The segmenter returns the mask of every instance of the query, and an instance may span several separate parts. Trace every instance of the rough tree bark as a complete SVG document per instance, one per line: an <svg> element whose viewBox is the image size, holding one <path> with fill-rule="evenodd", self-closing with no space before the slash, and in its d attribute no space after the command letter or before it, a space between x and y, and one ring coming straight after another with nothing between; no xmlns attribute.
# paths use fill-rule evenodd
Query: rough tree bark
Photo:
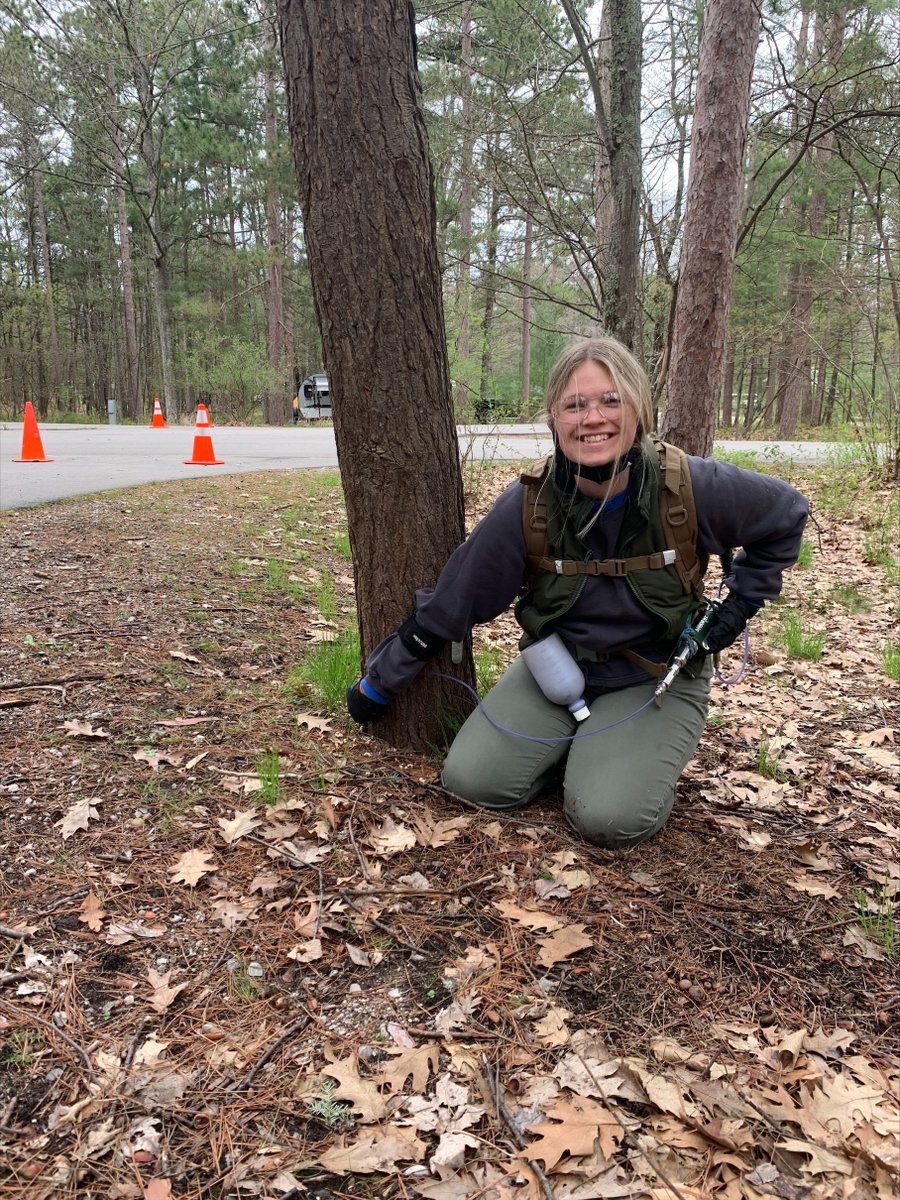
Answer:
<svg viewBox="0 0 900 1200"><path fill-rule="evenodd" d="M530 417L531 395L531 378L530 369L531 347L531 290L533 222L531 214L527 212L524 223L522 278L521 356L521 374L520 413Z"/></svg>
<svg viewBox="0 0 900 1200"><path fill-rule="evenodd" d="M642 29L640 0L608 0L602 10L599 51L595 62L580 14L571 0L562 0L562 6L574 34L591 91L597 126L597 146L594 175L596 239L596 264L603 295L603 321L605 330L635 350L638 337L638 286L639 282L641 158L640 111L642 55Z"/></svg>
<svg viewBox="0 0 900 1200"><path fill-rule="evenodd" d="M665 411L662 422L662 436L690 453L707 456L712 448L718 399L722 389L727 316L732 287L736 242L743 198L743 157L746 140L751 76L760 26L760 12L756 0L708 0L701 45L696 102L692 132L688 190Z"/></svg>
<svg viewBox="0 0 900 1200"><path fill-rule="evenodd" d="M415 55L414 15L407 0L348 0L330 7L313 0L280 0L279 11L291 133L314 300L333 399L336 442L346 500L363 657L410 613L414 589L434 582L447 557L464 536L464 508L444 331L433 186ZM461 687L427 672L374 731L390 742L424 748L442 740L441 713L467 708ZM472 684L471 653L452 668L447 650L431 663L431 672L450 672Z"/></svg>
<svg viewBox="0 0 900 1200"><path fill-rule="evenodd" d="M265 143L268 174L266 184L266 226L268 247L267 340L268 363L273 383L266 400L266 422L278 426L287 422L288 406L282 379L284 368L283 339L283 259L278 187L276 172L277 134L277 115L274 70L268 59L264 69L264 86L266 110L265 127ZM273 31L273 51L275 36Z"/></svg>

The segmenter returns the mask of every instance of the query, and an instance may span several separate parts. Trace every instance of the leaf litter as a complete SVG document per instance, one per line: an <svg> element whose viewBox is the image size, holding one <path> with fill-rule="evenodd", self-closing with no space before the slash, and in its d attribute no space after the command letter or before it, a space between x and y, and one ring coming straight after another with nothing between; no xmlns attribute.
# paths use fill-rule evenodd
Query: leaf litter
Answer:
<svg viewBox="0 0 900 1200"><path fill-rule="evenodd" d="M283 592L259 584L259 567L274 556L315 558L317 580L330 571L339 612L352 608L352 581L333 544L344 517L333 476L289 473L159 485L4 516L0 554L4 623L0 684L30 703L5 705L0 853L0 1184L5 1198L402 1197L587 1200L601 1196L882 1200L896 1194L900 1148L897 946L890 943L898 892L897 685L880 674L881 647L896 627L896 594L863 554L865 507L850 519L822 515L813 568L788 574L785 600L829 633L821 662L790 660L776 644L779 604L752 625L754 656L742 682L715 692L712 720L664 832L625 856L582 845L566 828L553 792L513 818L489 818L440 792L437 760L390 749L283 693L286 673L323 626L313 594L291 579ZM280 769L275 803L261 804L260 755L276 752ZM479 633L480 643L512 653L515 627L508 618ZM839 586L854 585L869 604L861 620L831 600ZM80 572L47 574L41 564L66 559L73 543L84 547ZM473 504L482 508L510 476L497 470ZM777 769L761 774L760 743Z"/></svg>

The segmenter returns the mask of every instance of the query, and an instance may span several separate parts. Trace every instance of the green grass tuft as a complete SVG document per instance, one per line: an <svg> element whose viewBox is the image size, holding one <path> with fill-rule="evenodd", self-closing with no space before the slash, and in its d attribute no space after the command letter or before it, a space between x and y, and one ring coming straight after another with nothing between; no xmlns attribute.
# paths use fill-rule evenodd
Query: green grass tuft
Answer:
<svg viewBox="0 0 900 1200"><path fill-rule="evenodd" d="M849 584L835 585L829 595L829 599L835 604L843 608L850 614L871 611L871 603L863 591L855 585Z"/></svg>
<svg viewBox="0 0 900 1200"><path fill-rule="evenodd" d="M813 632L806 628L800 615L795 610L788 608L783 614L781 630L773 635L773 641L783 646L787 651L790 657L817 661L821 659L827 636L826 632Z"/></svg>
<svg viewBox="0 0 900 1200"><path fill-rule="evenodd" d="M344 711L346 689L360 677L360 648L358 631L354 629L340 635L335 641L318 643L304 655L303 659L292 669L285 685L285 691L289 698L306 702L312 699L314 703L329 713L340 713Z"/></svg>
<svg viewBox="0 0 900 1200"><path fill-rule="evenodd" d="M889 960L893 960L897 954L898 946L895 910L893 902L887 888L883 886L874 901L863 888L857 888L854 893L857 907L857 915L860 923L867 936L881 946Z"/></svg>
<svg viewBox="0 0 900 1200"><path fill-rule="evenodd" d="M267 750L257 760L257 771L262 787L253 797L260 803L271 808L282 800L280 777L280 758L278 752L274 750Z"/></svg>

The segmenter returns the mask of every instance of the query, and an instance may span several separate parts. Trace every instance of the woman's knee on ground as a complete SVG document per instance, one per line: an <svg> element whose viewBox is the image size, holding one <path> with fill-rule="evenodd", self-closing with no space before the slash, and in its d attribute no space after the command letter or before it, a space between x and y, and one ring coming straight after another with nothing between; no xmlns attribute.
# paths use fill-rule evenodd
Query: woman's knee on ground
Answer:
<svg viewBox="0 0 900 1200"><path fill-rule="evenodd" d="M504 769L503 760L486 761L480 756L468 754L451 747L444 764L441 775L442 786L454 795L482 807L499 810L515 809L532 798L533 789L512 778L509 769Z"/></svg>
<svg viewBox="0 0 900 1200"><path fill-rule="evenodd" d="M623 849L637 844L655 835L663 826L671 813L676 791L668 784L655 795L648 788L639 794L626 790L606 791L601 783L587 793L574 791L567 785L564 794L564 809L567 823L588 842L609 849Z"/></svg>

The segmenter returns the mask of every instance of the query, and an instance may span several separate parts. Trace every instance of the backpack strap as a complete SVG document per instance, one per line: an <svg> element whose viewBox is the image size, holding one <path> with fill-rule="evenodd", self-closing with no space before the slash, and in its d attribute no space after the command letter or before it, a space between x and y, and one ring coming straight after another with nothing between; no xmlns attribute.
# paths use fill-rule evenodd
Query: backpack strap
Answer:
<svg viewBox="0 0 900 1200"><path fill-rule="evenodd" d="M528 570L533 572L542 569L556 569L552 565L548 568L544 566L548 547L547 526L547 506L541 487L552 455L548 455L536 462L519 477L522 484L522 524Z"/></svg>
<svg viewBox="0 0 900 1200"><path fill-rule="evenodd" d="M661 569L676 563L676 551L671 548L661 552L623 559L587 560L558 560L545 556L535 558L529 556L529 565L558 575L569 576L581 575L621 577L635 571Z"/></svg>
<svg viewBox="0 0 900 1200"><path fill-rule="evenodd" d="M691 593L699 600L703 594L703 579L697 551L697 518L690 475L684 452L674 445L655 439L661 471L661 516L667 546L676 553L675 564L684 592Z"/></svg>

